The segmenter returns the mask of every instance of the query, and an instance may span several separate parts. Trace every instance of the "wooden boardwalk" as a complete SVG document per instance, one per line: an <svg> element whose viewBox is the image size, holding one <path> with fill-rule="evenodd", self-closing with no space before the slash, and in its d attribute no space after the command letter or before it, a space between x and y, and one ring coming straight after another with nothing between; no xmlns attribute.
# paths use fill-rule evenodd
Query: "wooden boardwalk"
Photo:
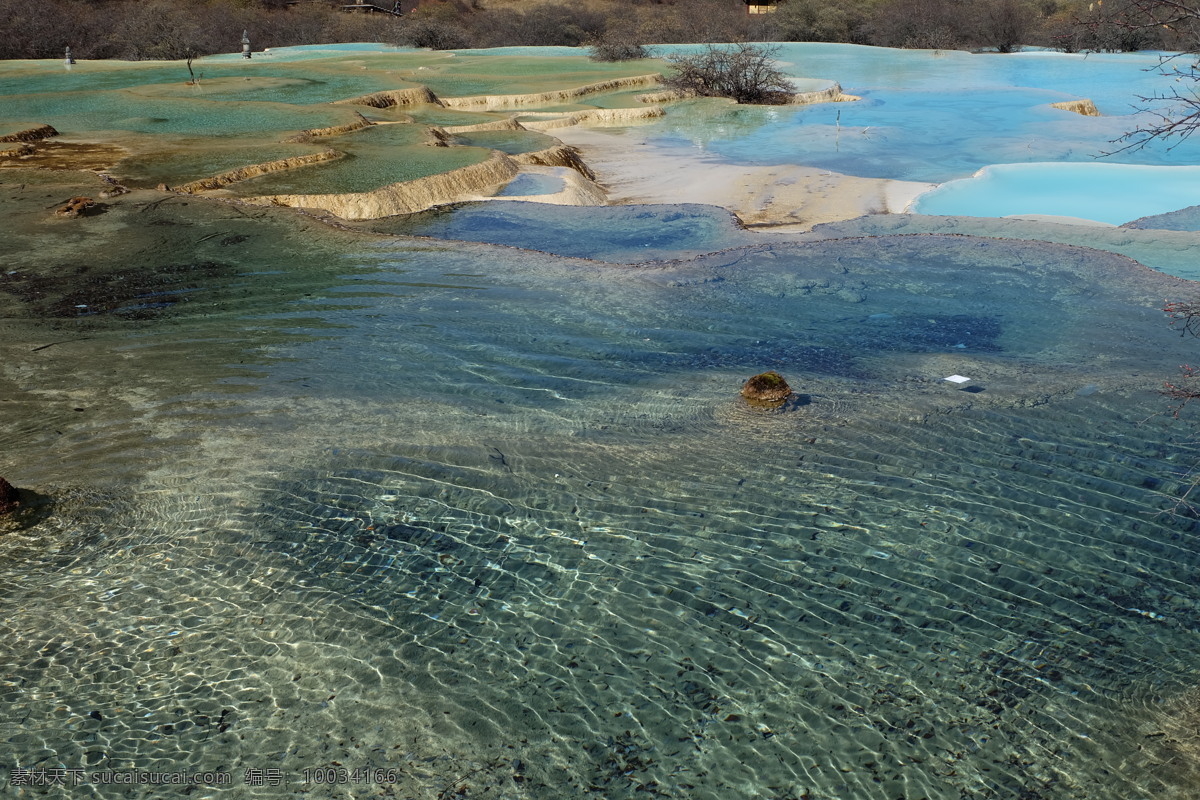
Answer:
<svg viewBox="0 0 1200 800"><path fill-rule="evenodd" d="M358 2L341 5L342 10L349 11L359 11L368 13L377 12L400 16L402 15L401 6L400 2L394 3L392 9L387 7L367 2L360 1Z"/></svg>

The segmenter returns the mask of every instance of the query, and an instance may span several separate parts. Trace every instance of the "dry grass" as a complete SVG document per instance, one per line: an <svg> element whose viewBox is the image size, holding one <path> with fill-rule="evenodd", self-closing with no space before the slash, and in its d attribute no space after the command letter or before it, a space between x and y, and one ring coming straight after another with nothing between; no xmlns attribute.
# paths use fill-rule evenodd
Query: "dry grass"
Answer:
<svg viewBox="0 0 1200 800"><path fill-rule="evenodd" d="M597 11L603 13L614 11L621 7L631 5L627 2L618 2L618 0L478 0L475 5L479 9L487 11L494 10L505 10L524 11L531 7L542 5L560 6L575 10Z"/></svg>

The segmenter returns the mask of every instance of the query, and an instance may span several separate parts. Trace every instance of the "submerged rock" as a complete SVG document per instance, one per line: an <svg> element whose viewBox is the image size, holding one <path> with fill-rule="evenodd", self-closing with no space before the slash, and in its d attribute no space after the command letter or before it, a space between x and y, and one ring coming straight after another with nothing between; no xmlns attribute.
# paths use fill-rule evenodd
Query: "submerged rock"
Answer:
<svg viewBox="0 0 1200 800"><path fill-rule="evenodd" d="M1069 111L1075 113L1085 116L1102 116L1092 100L1087 98L1083 98L1078 100L1050 103L1052 108Z"/></svg>
<svg viewBox="0 0 1200 800"><path fill-rule="evenodd" d="M78 196L72 198L64 205L55 210L55 215L63 217L72 218L80 216L86 213L95 207L95 202L91 197Z"/></svg>
<svg viewBox="0 0 1200 800"><path fill-rule="evenodd" d="M753 376L747 380L741 391L741 395L748 401L755 404L775 406L781 404L791 396L792 390L784 378L776 372L770 371Z"/></svg>
<svg viewBox="0 0 1200 800"><path fill-rule="evenodd" d="M0 516L11 513L19 507L20 503L20 496L18 490L0 476Z"/></svg>
<svg viewBox="0 0 1200 800"><path fill-rule="evenodd" d="M110 176L104 173L99 173L98 176L109 188L99 194L102 199L108 199L123 195L129 192L128 188Z"/></svg>

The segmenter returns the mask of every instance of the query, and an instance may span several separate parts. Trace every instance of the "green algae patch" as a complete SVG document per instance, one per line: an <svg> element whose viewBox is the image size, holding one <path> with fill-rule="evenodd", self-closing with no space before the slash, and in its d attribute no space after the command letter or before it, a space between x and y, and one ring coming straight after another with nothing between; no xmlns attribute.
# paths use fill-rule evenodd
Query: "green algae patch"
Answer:
<svg viewBox="0 0 1200 800"><path fill-rule="evenodd" d="M193 81L143 85L126 89L130 93L140 96L153 98L169 97L202 98L208 100L238 100L277 101L280 93L291 90L302 91L316 87L319 83L310 79L258 75L254 76L229 76Z"/></svg>
<svg viewBox="0 0 1200 800"><path fill-rule="evenodd" d="M248 135L283 135L288 132L348 123L354 119L352 109L329 106L298 106L275 102L242 101L238 102L211 100L197 90L192 96L170 97L145 97L130 91L119 90L111 92L85 91L39 95L17 95L4 98L5 116L24 119L35 119L53 126L65 135L84 135L107 131L119 131L171 135L237 136Z"/></svg>

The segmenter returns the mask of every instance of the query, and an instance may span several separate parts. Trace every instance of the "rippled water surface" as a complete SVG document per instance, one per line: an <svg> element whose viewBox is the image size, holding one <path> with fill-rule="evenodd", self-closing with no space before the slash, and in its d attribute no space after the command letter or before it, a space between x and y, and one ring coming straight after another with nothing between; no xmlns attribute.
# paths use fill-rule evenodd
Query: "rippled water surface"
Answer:
<svg viewBox="0 0 1200 800"><path fill-rule="evenodd" d="M47 209L100 186L84 172L0 171L0 332L0 473L23 489L26 508L0 532L0 794L17 797L599 798L1187 800L1195 795L1200 541L1190 496L1199 455L1190 408L1175 418L1159 389L1197 349L1165 323L1163 298L1187 297L1193 284L1132 260L1180 269L1194 233L1107 229L1095 236L1035 222L896 217L841 223L799 238L751 236L720 210L694 206L566 209L504 201L346 229L290 212L138 190L79 220L56 219ZM752 408L737 395L747 376L779 370L796 392L780 409ZM115 785L111 775L209 775L202 786Z"/></svg>
<svg viewBox="0 0 1200 800"><path fill-rule="evenodd" d="M92 237L133 236L121 265L102 256L75 280L55 283L54 272L80 268L61 242L6 278L14 359L5 365L7 471L46 499L0 541L4 586L3 689L9 788L19 796L115 796L113 787L18 789L13 768L231 772L234 784L209 795L280 796L284 788L245 782L245 769L281 769L289 792L341 797L349 788L313 784L318 766L390 768L396 796L563 797L1055 797L1189 796L1185 742L1157 734L1188 719L1194 677L1196 531L1182 499L1197 452L1186 423L1171 421L1153 387L1193 349L1165 327L1155 301L1173 281L1118 257L1070 246L961 237L885 237L743 247L691 261L619 266L479 244L449 247L334 232L300 220L175 200L84 220ZM736 397L744 376L770 367L785 373L799 393L783 410L753 410ZM187 241L192 264L185 280L170 265ZM965 391L941 379L956 372L973 378Z"/></svg>

